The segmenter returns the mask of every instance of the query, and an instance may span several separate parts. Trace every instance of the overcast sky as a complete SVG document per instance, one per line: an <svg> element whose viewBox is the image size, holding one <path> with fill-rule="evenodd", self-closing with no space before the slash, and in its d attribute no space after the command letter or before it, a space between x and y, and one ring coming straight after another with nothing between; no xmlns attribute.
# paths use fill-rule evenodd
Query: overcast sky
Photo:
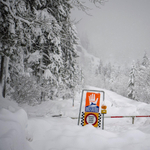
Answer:
<svg viewBox="0 0 150 150"><path fill-rule="evenodd" d="M133 60L142 59L145 52L147 53L148 57L150 57L150 0L110 0L106 2L104 6L100 6L101 8L97 8L86 0L88 6L94 9L87 12L93 16L87 15L81 11L77 10L73 10L72 18L78 20L82 19L77 25L77 30L80 38L87 37L90 43L91 48L90 52L103 60L109 61L113 61L125 64L131 63Z"/></svg>

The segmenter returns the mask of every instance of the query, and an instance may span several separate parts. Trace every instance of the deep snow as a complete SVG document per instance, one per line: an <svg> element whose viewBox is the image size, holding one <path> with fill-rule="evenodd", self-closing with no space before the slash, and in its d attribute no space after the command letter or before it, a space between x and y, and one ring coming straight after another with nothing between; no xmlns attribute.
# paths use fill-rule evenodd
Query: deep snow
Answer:
<svg viewBox="0 0 150 150"><path fill-rule="evenodd" d="M132 124L132 118L127 118L115 119L105 118L105 131L100 128L94 128L91 124L83 127L77 125L77 119L72 119L69 117L78 117L81 95L78 93L75 98L75 105L76 106L72 107L72 99L66 100L56 100L43 102L41 105L34 106L22 105L19 107L15 102L6 100L1 98L0 103L0 150L63 150L128 150L150 150L150 118L135 118L135 122L136 123ZM150 104L135 101L128 99L110 91L105 90L106 96L105 103L108 107L106 116L115 115L150 115ZM51 117L58 114L62 114L62 117ZM99 89L92 87L88 88L93 90L95 89Z"/></svg>
<svg viewBox="0 0 150 150"><path fill-rule="evenodd" d="M31 149L27 140L26 139L26 130L28 119L27 114L24 109L20 108L15 102L7 100L8 99L3 99L1 95L0 96L0 150L31 150Z"/></svg>

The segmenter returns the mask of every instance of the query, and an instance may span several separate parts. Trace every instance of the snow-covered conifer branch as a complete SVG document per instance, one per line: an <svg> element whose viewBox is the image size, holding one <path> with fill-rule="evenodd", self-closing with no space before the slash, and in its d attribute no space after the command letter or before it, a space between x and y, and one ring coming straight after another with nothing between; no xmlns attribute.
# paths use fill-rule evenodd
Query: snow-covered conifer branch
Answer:
<svg viewBox="0 0 150 150"><path fill-rule="evenodd" d="M19 20L23 22L28 24L29 25L33 24L34 22L35 21L31 21L27 20L15 15L12 11L8 3L3 1L3 0L0 1L0 2L8 8L10 14L14 19Z"/></svg>

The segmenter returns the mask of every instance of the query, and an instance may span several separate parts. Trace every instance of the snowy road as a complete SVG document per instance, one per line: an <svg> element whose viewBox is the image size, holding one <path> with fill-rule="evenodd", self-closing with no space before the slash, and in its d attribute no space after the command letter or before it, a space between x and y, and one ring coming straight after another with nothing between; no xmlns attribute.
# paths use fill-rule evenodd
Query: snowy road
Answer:
<svg viewBox="0 0 150 150"><path fill-rule="evenodd" d="M114 119L106 118L105 121L105 131L100 128L95 128L91 125L87 125L83 127L77 125L77 119L72 119L69 117L77 117L79 112L80 100L80 95L77 95L75 101L75 105L76 106L72 107L72 100L58 100L43 102L41 105L32 107L33 106L22 105L25 111L19 111L17 106L13 105L12 106L12 102L1 101L0 114L0 128L2 132L0 134L0 150L20 150L20 147L23 144L28 144L28 146L21 147L22 150L87 150L149 150L150 144L150 118L135 118L135 122L136 123L132 124L132 118L118 118ZM107 116L116 115L150 115L150 104L147 104L130 100L110 91L105 90L106 94L106 105L108 106L107 111ZM62 117L51 117L57 114L62 114ZM19 138L21 134L23 137ZM19 124L22 125L18 128ZM25 135L27 140L24 139ZM3 109L1 108L6 108L7 110ZM28 115L27 119L26 111ZM30 145L31 149L28 149Z"/></svg>
<svg viewBox="0 0 150 150"><path fill-rule="evenodd" d="M37 118L30 118L28 122L28 126L27 131L28 129L29 136L32 140L30 144L34 150L94 150L128 150L149 150L150 144L150 118L136 118L134 125L131 118L114 119L106 118L105 121L105 131L100 128L97 129L90 125L84 126L86 127L77 126L77 121L69 118L73 116L78 116L79 104L80 100L75 100L75 107L71 107L72 102L69 100L67 101L55 101L55 110L50 110L50 106L46 105L49 107L50 112L45 115L45 117ZM106 91L106 103L108 112L107 116L114 115L150 115L150 105L143 103L130 100L110 91ZM58 114L62 113L63 116L59 118L52 118L50 114Z"/></svg>

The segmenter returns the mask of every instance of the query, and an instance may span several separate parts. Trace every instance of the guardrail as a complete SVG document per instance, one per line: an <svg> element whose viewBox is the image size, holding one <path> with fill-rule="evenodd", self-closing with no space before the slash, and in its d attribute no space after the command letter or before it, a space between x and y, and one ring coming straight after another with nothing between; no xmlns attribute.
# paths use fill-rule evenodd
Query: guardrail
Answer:
<svg viewBox="0 0 150 150"><path fill-rule="evenodd" d="M132 119L132 124L134 124L134 119L140 117L138 118L143 117L150 117L150 115L143 115L139 116L104 116L104 118L126 118L131 117Z"/></svg>

